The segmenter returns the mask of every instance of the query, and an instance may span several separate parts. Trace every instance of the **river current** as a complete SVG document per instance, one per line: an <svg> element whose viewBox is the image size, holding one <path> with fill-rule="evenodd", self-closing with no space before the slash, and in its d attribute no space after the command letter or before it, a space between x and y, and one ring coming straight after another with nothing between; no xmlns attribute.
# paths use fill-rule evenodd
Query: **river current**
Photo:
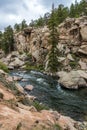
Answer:
<svg viewBox="0 0 87 130"><path fill-rule="evenodd" d="M30 84L34 86L34 88L31 92L27 92L31 95L32 95L36 96L38 101L45 104L49 107L53 109L54 110L56 110L67 116L69 116L76 120L81 120L79 121L85 120L85 117L87 117L87 88L85 88L77 90L71 90L65 89L60 86L57 81L50 76L48 76L40 72L36 71L29 71L27 72L15 70L10 73L12 75L19 76L26 80L27 81L19 81L19 82L23 87L28 84Z"/></svg>

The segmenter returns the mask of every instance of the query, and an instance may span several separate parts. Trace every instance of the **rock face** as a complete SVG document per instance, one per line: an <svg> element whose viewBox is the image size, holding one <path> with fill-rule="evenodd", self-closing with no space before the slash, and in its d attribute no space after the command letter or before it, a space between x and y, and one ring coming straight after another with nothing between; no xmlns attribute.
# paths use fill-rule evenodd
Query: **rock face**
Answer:
<svg viewBox="0 0 87 130"><path fill-rule="evenodd" d="M47 27L34 29L30 27L30 28L25 29L24 31L17 34L15 34L16 47L18 51L19 50L21 52L25 52L23 51L30 53L31 53L34 58L35 61L40 62L42 63L44 58L45 58L45 56L47 53L48 44L46 43L48 43L47 40L48 42L49 31ZM28 33L25 32L27 31Z"/></svg>

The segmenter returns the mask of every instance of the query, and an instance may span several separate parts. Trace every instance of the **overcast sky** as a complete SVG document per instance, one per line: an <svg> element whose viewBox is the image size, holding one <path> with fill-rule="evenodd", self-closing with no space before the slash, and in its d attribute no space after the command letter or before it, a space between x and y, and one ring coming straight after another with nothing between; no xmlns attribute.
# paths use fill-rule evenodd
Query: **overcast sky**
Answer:
<svg viewBox="0 0 87 130"><path fill-rule="evenodd" d="M0 0L0 30L2 30L9 25L13 25L12 26L16 23L20 23L24 18L27 22L28 23L32 20L30 19L35 19L39 17L39 16L43 16L44 14L45 13L50 11L51 9L52 2L53 3L55 3L55 7L57 7L59 3L60 4L64 4L65 6L69 6L71 3L75 1L76 0ZM78 2L81 0L77 0Z"/></svg>

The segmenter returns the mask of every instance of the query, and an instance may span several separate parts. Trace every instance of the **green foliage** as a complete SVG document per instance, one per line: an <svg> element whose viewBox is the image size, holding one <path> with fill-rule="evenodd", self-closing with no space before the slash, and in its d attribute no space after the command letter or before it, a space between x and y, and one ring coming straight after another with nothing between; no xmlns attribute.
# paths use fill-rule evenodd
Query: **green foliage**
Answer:
<svg viewBox="0 0 87 130"><path fill-rule="evenodd" d="M20 27L21 25L21 30L22 30L27 27L26 21L24 20L22 21Z"/></svg>
<svg viewBox="0 0 87 130"><path fill-rule="evenodd" d="M43 20L45 19L40 16L41 17L36 20L31 20L30 26L35 27L40 27L44 26L45 21Z"/></svg>
<svg viewBox="0 0 87 130"><path fill-rule="evenodd" d="M70 65L72 69L76 68L78 64L78 62L74 61L70 61L69 64Z"/></svg>
<svg viewBox="0 0 87 130"><path fill-rule="evenodd" d="M2 37L2 41L1 48L3 49L6 54L9 53L14 50L14 41L13 30L11 26L9 25L7 28L6 27Z"/></svg>
<svg viewBox="0 0 87 130"><path fill-rule="evenodd" d="M0 30L0 47L1 49L2 39L2 32Z"/></svg>
<svg viewBox="0 0 87 130"><path fill-rule="evenodd" d="M50 35L49 38L50 36L49 44L51 45L51 49L49 53L48 66L49 70L52 72L56 72L58 68L58 63L59 65L58 60L58 54L59 52L57 46L58 44L59 34L58 34L56 26L57 26L56 23L56 21L54 13L54 6L52 9L52 12L49 20L48 27L50 31Z"/></svg>
<svg viewBox="0 0 87 130"><path fill-rule="evenodd" d="M53 130L62 130L62 129L58 124L54 124L53 126Z"/></svg>
<svg viewBox="0 0 87 130"><path fill-rule="evenodd" d="M22 20L22 22L18 24L17 22L14 26L15 32L18 32L23 30L25 28L29 26L26 24L26 20L24 20L26 19Z"/></svg>
<svg viewBox="0 0 87 130"><path fill-rule="evenodd" d="M67 18L69 14L69 10L68 7L64 7L64 5L60 4L57 9L56 9L54 13L55 13L56 21L58 25L64 21L65 19L66 18Z"/></svg>
<svg viewBox="0 0 87 130"><path fill-rule="evenodd" d="M31 65L28 63L27 62L25 69L28 70L34 70L43 71L44 70L44 66L42 65Z"/></svg>
<svg viewBox="0 0 87 130"><path fill-rule="evenodd" d="M75 4L71 4L70 9L70 11L69 16L73 18L76 17L80 17L82 15L87 15L87 2L85 0L81 0L79 4L77 1L78 0L75 0Z"/></svg>
<svg viewBox="0 0 87 130"><path fill-rule="evenodd" d="M15 31L18 32L20 31L20 24L17 24L17 22L14 26Z"/></svg>
<svg viewBox="0 0 87 130"><path fill-rule="evenodd" d="M9 71L7 67L4 63L0 62L0 69L1 69L6 72L10 72Z"/></svg>
<svg viewBox="0 0 87 130"><path fill-rule="evenodd" d="M46 110L50 109L46 106L47 105L42 104L37 101L34 101L32 105L38 110L36 111L40 111L45 109Z"/></svg>

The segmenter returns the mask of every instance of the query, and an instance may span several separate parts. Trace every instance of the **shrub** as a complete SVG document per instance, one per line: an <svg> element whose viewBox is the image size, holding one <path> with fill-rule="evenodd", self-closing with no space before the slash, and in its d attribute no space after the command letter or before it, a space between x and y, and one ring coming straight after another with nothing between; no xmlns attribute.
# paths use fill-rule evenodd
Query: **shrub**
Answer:
<svg viewBox="0 0 87 130"><path fill-rule="evenodd" d="M1 69L6 72L10 72L9 71L7 67L4 63L0 62L0 69Z"/></svg>
<svg viewBox="0 0 87 130"><path fill-rule="evenodd" d="M69 63L72 69L76 68L78 64L76 61L70 61L70 63Z"/></svg>
<svg viewBox="0 0 87 130"><path fill-rule="evenodd" d="M33 105L37 110L38 111L44 110L44 109L48 110L49 108L45 105L38 102L39 101L35 101L34 100Z"/></svg>

